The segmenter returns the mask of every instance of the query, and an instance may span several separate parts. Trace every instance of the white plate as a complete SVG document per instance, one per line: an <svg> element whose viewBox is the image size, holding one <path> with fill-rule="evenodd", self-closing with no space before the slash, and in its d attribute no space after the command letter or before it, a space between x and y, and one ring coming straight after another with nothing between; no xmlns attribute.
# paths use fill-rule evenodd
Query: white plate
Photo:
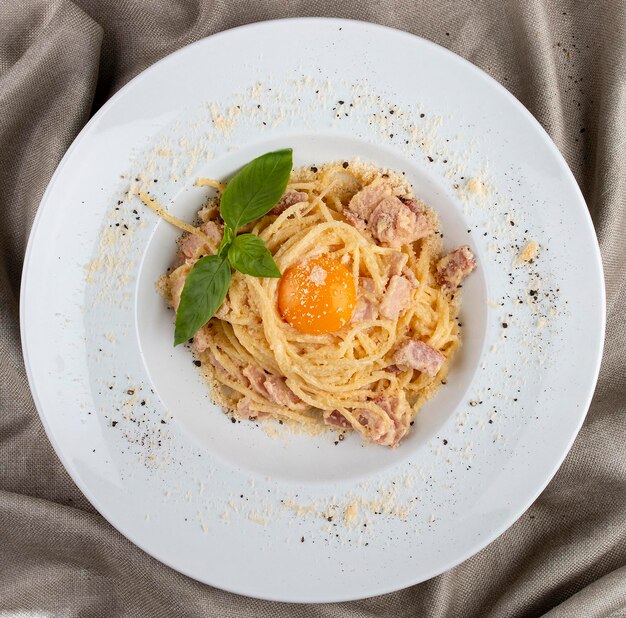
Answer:
<svg viewBox="0 0 626 618"><path fill-rule="evenodd" d="M598 248L585 202L561 155L536 121L506 90L466 61L433 44L404 33L365 23L305 18L256 24L216 35L176 52L135 78L96 114L65 155L45 194L34 225L25 262L21 301L23 346L30 383L46 431L64 465L90 501L123 534L159 560L196 579L240 594L286 601L338 601L381 594L428 579L465 560L503 532L530 505L558 468L582 423L597 378L604 331L604 289ZM409 438L397 450L362 446L355 437L334 445L332 434L310 436L230 421L213 406L187 348L172 349L172 318L153 284L173 259L175 231L143 208L133 193L143 183L178 216L191 218L208 190L192 186L196 175L224 177L252 157L275 148L293 146L297 165L358 157L405 171L417 190L440 214L448 247L467 241L476 251L480 266L464 287L464 345L453 366L447 386L421 412ZM517 262L517 253L531 238L539 243L539 257L531 264Z"/></svg>

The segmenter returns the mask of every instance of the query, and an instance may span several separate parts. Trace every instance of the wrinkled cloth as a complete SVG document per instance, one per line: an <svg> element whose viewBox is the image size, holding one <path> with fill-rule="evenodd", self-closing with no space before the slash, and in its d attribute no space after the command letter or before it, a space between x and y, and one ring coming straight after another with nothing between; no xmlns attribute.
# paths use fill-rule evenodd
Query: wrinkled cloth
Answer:
<svg viewBox="0 0 626 618"><path fill-rule="evenodd" d="M585 2L574 0L345 1L229 2L222 0L3 0L0 4L0 444L0 616L115 616L358 617L592 617L626 616L626 241L626 4L620 0ZM586 421L560 471L530 509L504 534L474 557L439 577L405 590L358 602L307 606L264 602L227 593L196 582L155 561L123 537L96 512L67 475L48 442L28 389L19 340L18 307L21 269L30 227L45 187L65 150L98 107L140 71L177 48L219 31L246 23L289 16L332 16L367 20L409 31L447 47L481 67L512 92L537 117L562 151L585 195L599 237L607 283L608 330L599 383Z"/></svg>

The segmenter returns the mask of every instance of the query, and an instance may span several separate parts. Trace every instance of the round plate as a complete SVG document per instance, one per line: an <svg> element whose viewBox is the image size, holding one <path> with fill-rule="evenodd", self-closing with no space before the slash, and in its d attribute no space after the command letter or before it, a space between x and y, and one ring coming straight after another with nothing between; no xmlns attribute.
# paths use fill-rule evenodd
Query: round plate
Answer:
<svg viewBox="0 0 626 618"><path fill-rule="evenodd" d="M65 467L90 501L122 533L157 559L196 579L241 594L284 601L319 602L361 598L392 591L430 578L465 560L503 532L529 506L557 470L583 421L598 373L604 330L604 290L598 246L584 200L561 155L537 122L504 88L458 56L415 36L369 24L339 20L305 19L260 23L221 33L182 49L149 68L120 91L88 123L61 162L43 198L30 238L22 282L21 321L24 354L31 388L46 431ZM478 256L479 269L464 284L463 343L445 386L419 413L410 436L397 449L363 446L354 435L343 440L329 431L312 436L275 424L233 423L212 404L189 349L172 347L172 315L154 289L156 280L173 261L177 231L157 219L136 197L145 187L177 216L190 220L211 190L193 185L197 176L226 177L254 156L279 147L293 147L296 166L359 158L404 172L420 196L439 212L447 248L468 243Z"/></svg>

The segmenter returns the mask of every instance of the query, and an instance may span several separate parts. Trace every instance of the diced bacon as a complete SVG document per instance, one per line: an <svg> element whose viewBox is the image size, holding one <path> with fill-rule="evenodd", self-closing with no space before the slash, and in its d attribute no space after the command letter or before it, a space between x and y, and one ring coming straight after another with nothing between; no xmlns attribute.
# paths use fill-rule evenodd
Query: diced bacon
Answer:
<svg viewBox="0 0 626 618"><path fill-rule="evenodd" d="M351 318L352 323L375 320L378 315L377 305L364 296L358 296Z"/></svg>
<svg viewBox="0 0 626 618"><path fill-rule="evenodd" d="M249 398L244 396L237 403L236 407L233 411L236 416L243 419L247 420L256 416L256 412L251 410L250 405L252 402Z"/></svg>
<svg viewBox="0 0 626 618"><path fill-rule="evenodd" d="M462 246L451 252L440 260L437 265L437 279L439 284L446 290L452 290L459 286L466 277L473 271L476 266L476 259L468 246Z"/></svg>
<svg viewBox="0 0 626 618"><path fill-rule="evenodd" d="M268 400L268 393L264 385L268 375L262 370L252 365L247 365L242 371L243 375L249 380L251 388L260 395Z"/></svg>
<svg viewBox="0 0 626 618"><path fill-rule="evenodd" d="M168 280L169 284L169 290L171 298L171 302L174 310L177 310L186 278L191 269L191 266L187 264L183 264L171 273Z"/></svg>
<svg viewBox="0 0 626 618"><path fill-rule="evenodd" d="M399 247L416 241L429 235L433 232L433 226L428 216L426 207L420 201L413 199L400 199L393 194L393 190L387 183L378 181L369 185L354 195L344 213L347 222L362 231L369 229L374 239L381 243L394 247ZM394 267L398 270L391 274L400 274L403 265Z"/></svg>
<svg viewBox="0 0 626 618"><path fill-rule="evenodd" d="M371 410L364 408L352 410L353 414L360 425L367 428L369 439L378 444L395 447L406 434L410 425L410 408L405 398L396 396L390 397L380 396L373 401L388 417L391 423L385 421L385 417ZM325 420L327 424L342 427L347 427L346 420L335 410Z"/></svg>
<svg viewBox="0 0 626 618"><path fill-rule="evenodd" d="M193 346L195 350L199 353L203 352L210 346L209 332L205 325L197 331L193 338Z"/></svg>
<svg viewBox="0 0 626 618"><path fill-rule="evenodd" d="M426 205L422 202L414 198L402 198L401 196L400 200L415 214L419 216L426 213Z"/></svg>
<svg viewBox="0 0 626 618"><path fill-rule="evenodd" d="M386 433L386 429L384 419L371 410L363 408L354 410L353 413L360 424L368 429L368 437L374 442L378 442L381 438Z"/></svg>
<svg viewBox="0 0 626 618"><path fill-rule="evenodd" d="M386 371L389 371L390 373L397 374L401 373L402 371L397 365L393 364L390 365L386 367Z"/></svg>
<svg viewBox="0 0 626 618"><path fill-rule="evenodd" d="M259 411L253 409L254 402L250 399L244 395L237 403L237 405L233 412L235 416L244 420L252 420L257 418L261 418L267 416L267 413Z"/></svg>
<svg viewBox="0 0 626 618"><path fill-rule="evenodd" d="M382 408L388 415L392 415L392 410L396 410L398 406L398 397L394 397L388 398L389 397L380 396L373 401Z"/></svg>
<svg viewBox="0 0 626 618"><path fill-rule="evenodd" d="M402 270L403 275L409 282L413 288L419 287L420 283L412 269L406 266Z"/></svg>
<svg viewBox="0 0 626 618"><path fill-rule="evenodd" d="M367 221L374 210L379 204L384 199L392 196L392 189L386 182L374 182L356 193L351 199L348 206L348 210L359 219L363 221Z"/></svg>
<svg viewBox="0 0 626 618"><path fill-rule="evenodd" d="M367 226L366 227L366 222L362 219L356 214L351 211L346 209L342 212L347 222L348 223L360 231L365 231Z"/></svg>
<svg viewBox="0 0 626 618"><path fill-rule="evenodd" d="M371 214L368 225L373 237L380 242L393 247L398 247L409 244L432 233L432 227L425 213L418 215L395 196L383 199Z"/></svg>
<svg viewBox="0 0 626 618"><path fill-rule="evenodd" d="M351 318L351 322L355 323L374 320L378 317L378 308L375 296L375 285L373 279L369 277L359 277L359 281L357 301L354 308Z"/></svg>
<svg viewBox="0 0 626 618"><path fill-rule="evenodd" d="M411 285L408 280L401 276L395 275L389 281L379 308L380 313L382 317L392 320L396 320L400 314L408 307L411 299Z"/></svg>
<svg viewBox="0 0 626 618"><path fill-rule="evenodd" d="M432 377L436 376L447 358L439 351L419 340L411 339L400 345L393 355L393 362L398 365L413 368Z"/></svg>
<svg viewBox="0 0 626 618"><path fill-rule="evenodd" d="M190 258L194 257L201 251L205 244L203 238L198 234L190 233L181 241L180 246L180 250L185 257Z"/></svg>
<svg viewBox="0 0 626 618"><path fill-rule="evenodd" d="M294 409L299 409L303 407L301 399L295 395L287 385L284 378L268 374L263 370L252 365L249 365L243 369L243 375L249 380L251 388L265 399L278 405L285 406Z"/></svg>
<svg viewBox="0 0 626 618"><path fill-rule="evenodd" d="M271 209L271 214L280 215L288 208L296 204L308 201L308 196L306 193L297 191L287 191L280 199L278 203Z"/></svg>
<svg viewBox="0 0 626 618"><path fill-rule="evenodd" d="M212 253L216 253L223 236L223 227L219 224L213 221L208 221L200 226L200 228L207 238L207 243Z"/></svg>
<svg viewBox="0 0 626 618"><path fill-rule="evenodd" d="M408 261L408 256L404 253L400 251L393 251L390 256L390 259L387 273L389 278L390 277L401 274Z"/></svg>
<svg viewBox="0 0 626 618"><path fill-rule="evenodd" d="M270 400L279 405L285 406L296 410L302 402L300 398L296 396L286 384L284 378L272 375L269 375L265 380L264 385Z"/></svg>
<svg viewBox="0 0 626 618"><path fill-rule="evenodd" d="M373 279L369 277L359 277L359 288L366 293L371 294L375 294L375 284Z"/></svg>
<svg viewBox="0 0 626 618"><path fill-rule="evenodd" d="M325 424L335 427L338 427L342 429L347 429L352 427L350 423L338 410L333 410L330 414L324 416L324 420Z"/></svg>
<svg viewBox="0 0 626 618"><path fill-rule="evenodd" d="M379 438L378 443L394 447L398 444L408 431L410 424L410 408L404 399L400 400L399 396L388 397L381 396L374 401L386 412L393 422L393 428Z"/></svg>
<svg viewBox="0 0 626 618"><path fill-rule="evenodd" d="M188 258L195 258L204 253L214 254L217 250L221 241L223 233L222 227L213 221L209 221L202 224L199 229L204 234L193 233L187 234L180 243L180 251L182 255Z"/></svg>

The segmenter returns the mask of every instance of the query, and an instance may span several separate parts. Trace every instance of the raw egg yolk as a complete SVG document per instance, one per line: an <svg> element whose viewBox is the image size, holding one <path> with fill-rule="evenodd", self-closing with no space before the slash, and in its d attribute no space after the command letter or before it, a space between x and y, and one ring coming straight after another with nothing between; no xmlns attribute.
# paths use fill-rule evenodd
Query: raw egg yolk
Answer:
<svg viewBox="0 0 626 618"><path fill-rule="evenodd" d="M321 334L337 331L350 321L355 304L356 292L352 274L341 262L328 256L323 255L300 262L288 268L283 274L278 286L278 305L279 311L285 321L303 333L310 334Z"/></svg>

